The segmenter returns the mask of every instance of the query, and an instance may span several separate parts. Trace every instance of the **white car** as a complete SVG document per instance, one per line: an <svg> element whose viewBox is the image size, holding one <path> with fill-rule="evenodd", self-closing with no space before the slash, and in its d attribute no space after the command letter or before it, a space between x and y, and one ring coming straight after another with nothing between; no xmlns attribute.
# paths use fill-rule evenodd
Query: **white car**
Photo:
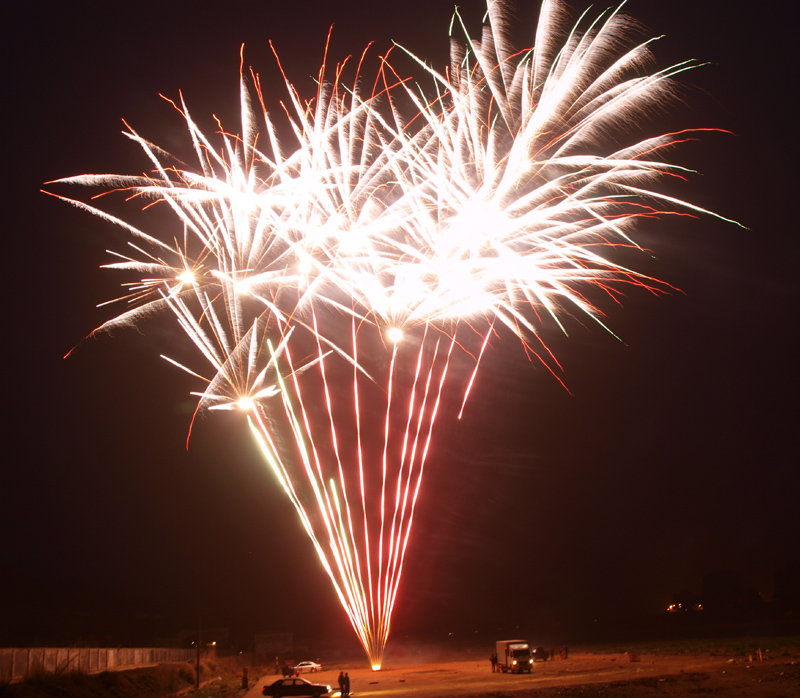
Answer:
<svg viewBox="0 0 800 698"><path fill-rule="evenodd" d="M319 664L312 661L302 661L293 667L294 671L301 673L314 673L322 670L322 666Z"/></svg>

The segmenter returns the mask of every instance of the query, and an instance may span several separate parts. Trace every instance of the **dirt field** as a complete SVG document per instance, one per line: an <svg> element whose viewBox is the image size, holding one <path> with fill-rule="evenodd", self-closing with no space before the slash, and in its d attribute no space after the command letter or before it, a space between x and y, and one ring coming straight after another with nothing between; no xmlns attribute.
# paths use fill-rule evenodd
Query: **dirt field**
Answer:
<svg viewBox="0 0 800 698"><path fill-rule="evenodd" d="M399 698L409 696L416 698L560 698L606 696L616 698L676 698L713 696L717 698L800 698L800 655L768 658L761 662L713 656L640 655L635 662L627 655L578 654L570 654L568 659L537 663L530 675L492 674L488 662L465 661L387 668L379 672L345 667L351 677L351 694L356 697ZM304 676L313 682L329 684L336 690L339 668ZM264 684L271 683L277 677L265 676L246 694L246 698L258 698Z"/></svg>

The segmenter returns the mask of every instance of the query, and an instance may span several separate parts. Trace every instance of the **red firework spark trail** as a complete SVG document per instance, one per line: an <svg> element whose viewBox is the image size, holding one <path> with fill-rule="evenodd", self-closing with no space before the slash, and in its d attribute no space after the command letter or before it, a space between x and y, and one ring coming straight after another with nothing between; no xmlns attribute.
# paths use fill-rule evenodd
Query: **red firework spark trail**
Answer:
<svg viewBox="0 0 800 698"><path fill-rule="evenodd" d="M408 520L403 537L403 541L396 567L397 572L394 576L393 588L387 594L389 600L385 623L385 630L381 640L381 646L385 646L389 634L390 622L399 586L403 563L412 526L415 508L421 485L425 463L429 452L434 424L439 408L444 385L452 352L456 344L454 335L451 340L446 360L441 372L436 398L428 423L428 429L419 466L419 470L410 507L406 508L405 503L402 511L404 516L408 510ZM433 374L433 362L427 378L423 405L427 403L428 392ZM417 438L424 427L422 410L418 421ZM416 451L417 441L415 438L414 451ZM406 484L408 489L410 482L410 477ZM437 341L436 349L438 353L439 342ZM407 498L408 492L407 488L405 495Z"/></svg>
<svg viewBox="0 0 800 698"><path fill-rule="evenodd" d="M358 351L356 322L354 317L351 321L351 334L354 363L353 368L353 383L354 409L356 425L356 436L358 472L363 518L363 532L364 550L369 551L369 526L367 514L364 469L364 456L363 452L360 407L358 384ZM375 601L372 586L367 584L369 596L369 614L374 613ZM371 577L371 567L369 554L365 560L368 580ZM356 558L358 573L361 580L361 569L358 563L359 559L357 551ZM348 508L348 516L352 534L353 528L352 519Z"/></svg>
<svg viewBox="0 0 800 698"><path fill-rule="evenodd" d="M380 468L370 468L366 457L360 405L360 382L367 380L354 365L353 381L354 412L348 419L342 407L346 401L330 385L329 354L318 340L318 327L314 327L317 357L312 364L296 368L290 339L286 337L283 352L288 369L288 381L281 389L283 412L293 435L295 459L275 442L259 406L252 411L262 444L266 444L274 470L298 512L353 627L375 667L381 664L383 649L388 638L421 485L452 354L457 345L455 333L449 338L446 351L442 351L442 335L432 337L425 326L415 355L410 337L393 342L387 371ZM345 462L349 457L342 452L339 429L350 429L349 419L355 420L357 437L355 445L361 512L355 513L350 498ZM321 445L312 425L305 377L315 378L321 383L330 439L329 447ZM380 473L380 500L374 521L367 492L377 484L370 481L369 473ZM328 447L335 462L336 478L330 478L324 473ZM398 369L414 360L410 384L400 380ZM359 357L358 329L352 322L353 357ZM363 521L361 536L356 529L355 515ZM360 538L365 542L361 553L354 542Z"/></svg>
<svg viewBox="0 0 800 698"><path fill-rule="evenodd" d="M398 348L398 342L393 342L389 372L386 411L384 427L384 437L383 454L381 463L382 469L380 504L380 524L378 544L378 564L377 589L380 590L383 568L383 552L385 517L385 506L387 471L387 457L390 428L390 415L393 392L394 369ZM378 592L377 601L377 619L382 618L384 597Z"/></svg>

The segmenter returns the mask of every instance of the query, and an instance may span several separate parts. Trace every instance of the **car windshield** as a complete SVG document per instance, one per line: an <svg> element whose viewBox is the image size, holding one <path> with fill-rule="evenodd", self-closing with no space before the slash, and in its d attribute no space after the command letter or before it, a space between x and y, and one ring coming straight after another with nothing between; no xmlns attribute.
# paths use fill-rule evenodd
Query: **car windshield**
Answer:
<svg viewBox="0 0 800 698"><path fill-rule="evenodd" d="M527 648L512 648L511 653L512 657L525 657L530 654L530 650Z"/></svg>

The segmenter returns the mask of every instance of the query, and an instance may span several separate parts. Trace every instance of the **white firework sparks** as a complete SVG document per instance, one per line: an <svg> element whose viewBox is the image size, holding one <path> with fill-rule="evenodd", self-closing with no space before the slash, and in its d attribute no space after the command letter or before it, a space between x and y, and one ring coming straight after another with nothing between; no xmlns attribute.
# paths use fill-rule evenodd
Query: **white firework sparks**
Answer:
<svg viewBox="0 0 800 698"><path fill-rule="evenodd" d="M241 81L241 131L238 137L221 131L216 145L197 128L185 104L175 105L185 119L199 166L190 170L130 129L126 135L140 145L153 166L150 176L86 175L59 181L110 188L169 207L177 219L178 236L144 232L94 206L67 200L131 232L131 248L107 266L137 275L122 298L130 307L98 330L135 322L149 313L170 310L212 370L180 367L205 381L197 409L239 409L245 412L267 459L294 506L374 667L381 667L417 500L451 357L465 349L475 364L470 381L461 387L465 403L494 326L504 325L529 345L535 341L539 316L579 312L602 324L602 315L586 295L591 286L616 297L624 283L655 289L661 284L613 261L616 246L632 247L637 221L676 212L709 213L658 190L662 177L685 172L659 158L664 148L682 140L682 134L667 134L608 149L609 135L624 136L628 124L662 101L674 76L692 66L690 61L650 74L648 43L628 44L630 21L616 9L562 34L563 8L554 0L544 0L533 49L518 51L509 44L505 2L491 0L481 40L453 41L450 69L438 73L413 56L429 84L428 93L396 75L384 60L373 94L341 83L342 65L328 81L322 66L316 98L306 103L288 81L285 114L298 145L286 151L266 107L257 76Z"/></svg>

